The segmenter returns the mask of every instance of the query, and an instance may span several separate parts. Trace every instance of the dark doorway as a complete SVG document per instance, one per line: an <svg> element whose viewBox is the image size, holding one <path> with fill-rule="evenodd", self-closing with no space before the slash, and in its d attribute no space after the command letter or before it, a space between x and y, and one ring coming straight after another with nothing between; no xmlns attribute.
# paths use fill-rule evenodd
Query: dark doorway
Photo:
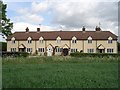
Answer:
<svg viewBox="0 0 120 90"><path fill-rule="evenodd" d="M68 55L68 50L69 49L65 48L63 50L63 55L66 56Z"/></svg>
<svg viewBox="0 0 120 90"><path fill-rule="evenodd" d="M99 52L102 53L102 49L100 49Z"/></svg>
<svg viewBox="0 0 120 90"><path fill-rule="evenodd" d="M25 52L25 48L19 48L19 52Z"/></svg>
<svg viewBox="0 0 120 90"><path fill-rule="evenodd" d="M99 49L98 52L100 53L104 53L106 51L103 49Z"/></svg>

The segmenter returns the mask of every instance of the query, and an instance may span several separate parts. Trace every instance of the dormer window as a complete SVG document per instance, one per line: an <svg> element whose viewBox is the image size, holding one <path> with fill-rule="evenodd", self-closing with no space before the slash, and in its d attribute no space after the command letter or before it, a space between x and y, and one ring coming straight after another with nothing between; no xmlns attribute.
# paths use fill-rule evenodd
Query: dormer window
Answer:
<svg viewBox="0 0 120 90"><path fill-rule="evenodd" d="M29 44L32 43L32 38L30 37L29 36L28 40L27 40Z"/></svg>
<svg viewBox="0 0 120 90"><path fill-rule="evenodd" d="M77 43L77 38L75 37L72 38L72 43L75 44Z"/></svg>
<svg viewBox="0 0 120 90"><path fill-rule="evenodd" d="M112 40L108 40L108 43L112 43Z"/></svg>
<svg viewBox="0 0 120 90"><path fill-rule="evenodd" d="M108 39L108 43L111 44L112 42L112 37L109 37Z"/></svg>
<svg viewBox="0 0 120 90"><path fill-rule="evenodd" d="M92 43L92 37L88 37L88 43Z"/></svg>
<svg viewBox="0 0 120 90"><path fill-rule="evenodd" d="M39 40L40 43L42 44L44 42L43 37L40 37Z"/></svg>
<svg viewBox="0 0 120 90"><path fill-rule="evenodd" d="M61 38L58 36L56 40L58 42L56 43L61 43Z"/></svg>
<svg viewBox="0 0 120 90"><path fill-rule="evenodd" d="M14 36L11 40L14 45L15 43L15 39Z"/></svg>

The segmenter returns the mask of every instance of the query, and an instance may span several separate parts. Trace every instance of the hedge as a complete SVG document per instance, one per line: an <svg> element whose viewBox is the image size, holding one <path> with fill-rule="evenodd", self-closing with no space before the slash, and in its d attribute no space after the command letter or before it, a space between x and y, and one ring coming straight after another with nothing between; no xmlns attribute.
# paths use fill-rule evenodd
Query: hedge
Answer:
<svg viewBox="0 0 120 90"><path fill-rule="evenodd" d="M120 53L81 53L78 52L74 53L69 54L74 57L116 57L120 56Z"/></svg>
<svg viewBox="0 0 120 90"><path fill-rule="evenodd" d="M0 42L0 51L7 51L7 43L5 42Z"/></svg>
<svg viewBox="0 0 120 90"><path fill-rule="evenodd" d="M0 55L3 57L10 57L8 56L13 57L26 57L30 54L26 52L8 52L2 51L4 52L0 52L1 54Z"/></svg>

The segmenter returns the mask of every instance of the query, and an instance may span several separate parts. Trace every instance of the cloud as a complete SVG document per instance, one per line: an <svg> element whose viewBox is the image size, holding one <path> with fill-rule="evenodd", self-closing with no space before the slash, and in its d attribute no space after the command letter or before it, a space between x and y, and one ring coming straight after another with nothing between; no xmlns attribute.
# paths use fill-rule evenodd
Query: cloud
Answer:
<svg viewBox="0 0 120 90"><path fill-rule="evenodd" d="M48 1L50 0L44 0L46 1L41 0L41 2L34 0L36 1L31 2L31 5L24 7L22 7L16 12L20 14L19 16L14 16L13 21L15 22L14 26L16 27L15 25L21 22L28 23L31 25L39 24L44 22L51 25L52 29L54 28L52 27L58 28L58 26L60 30L59 24L64 26L63 29L66 30L80 30L84 25L87 29L88 30L94 30L97 24L98 26L100 21L102 30L109 30L116 34L118 34L118 5L117 1L119 0L116 0L116 2L113 2L113 0L109 1L109 0L102 1L104 0L93 0L91 3L91 0L71 0L67 1L63 0L54 0ZM47 14L48 12L49 14L49 15ZM19 27L18 24L17 26ZM48 27L50 27L49 25ZM50 19L52 20L49 20Z"/></svg>
<svg viewBox="0 0 120 90"><path fill-rule="evenodd" d="M115 2L75 2L72 0L70 1L72 2L62 2L62 1L58 3L59 2L54 3L53 9L54 17L52 21L53 24L64 25L69 28L81 28L83 25L87 27L87 28L91 28L92 30L95 26L99 25L99 21L101 24L101 28L105 29L106 30L110 29L113 33L117 34L117 28L116 28L118 24L118 8L117 4L119 3Z"/></svg>
<svg viewBox="0 0 120 90"><path fill-rule="evenodd" d="M25 31L26 28L28 27L30 31L37 31L38 26L40 29L41 27L41 31L51 31L60 30L58 28L50 26L40 25L42 26L34 25L29 23L21 22L17 22L19 23L15 23L13 28L12 33L16 32Z"/></svg>
<svg viewBox="0 0 120 90"><path fill-rule="evenodd" d="M31 2L31 4L29 8L26 4L26 7L23 7L19 8L19 10L16 9L16 12L20 15L13 17L13 21L18 22L26 22L34 24L38 24L43 22L44 20L43 16L39 13L41 13L45 12L48 8L47 1L44 1L40 2Z"/></svg>
<svg viewBox="0 0 120 90"><path fill-rule="evenodd" d="M48 8L48 6L47 1L43 1L43 2L38 3L40 2L32 2L32 11L36 13L43 12L47 10Z"/></svg>

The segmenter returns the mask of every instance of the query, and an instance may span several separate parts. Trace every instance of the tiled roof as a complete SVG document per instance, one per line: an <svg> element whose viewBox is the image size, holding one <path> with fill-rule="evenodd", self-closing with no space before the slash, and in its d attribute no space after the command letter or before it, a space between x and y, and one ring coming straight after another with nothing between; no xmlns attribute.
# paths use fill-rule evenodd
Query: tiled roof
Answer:
<svg viewBox="0 0 120 90"><path fill-rule="evenodd" d="M117 40L117 36L109 31L56 31L44 32L40 31L42 32L16 32L12 34L14 35L9 36L7 39L8 41L11 40L12 37L15 37L16 40L27 40L28 37L31 37L33 41L34 40L39 40L40 37L43 37L45 41L46 40L56 40L56 39L58 36L61 37L62 40L71 40L73 36L74 38L74 36L79 40L87 40L89 36L91 36L93 40L106 40L110 37L114 38L113 39L113 40Z"/></svg>

